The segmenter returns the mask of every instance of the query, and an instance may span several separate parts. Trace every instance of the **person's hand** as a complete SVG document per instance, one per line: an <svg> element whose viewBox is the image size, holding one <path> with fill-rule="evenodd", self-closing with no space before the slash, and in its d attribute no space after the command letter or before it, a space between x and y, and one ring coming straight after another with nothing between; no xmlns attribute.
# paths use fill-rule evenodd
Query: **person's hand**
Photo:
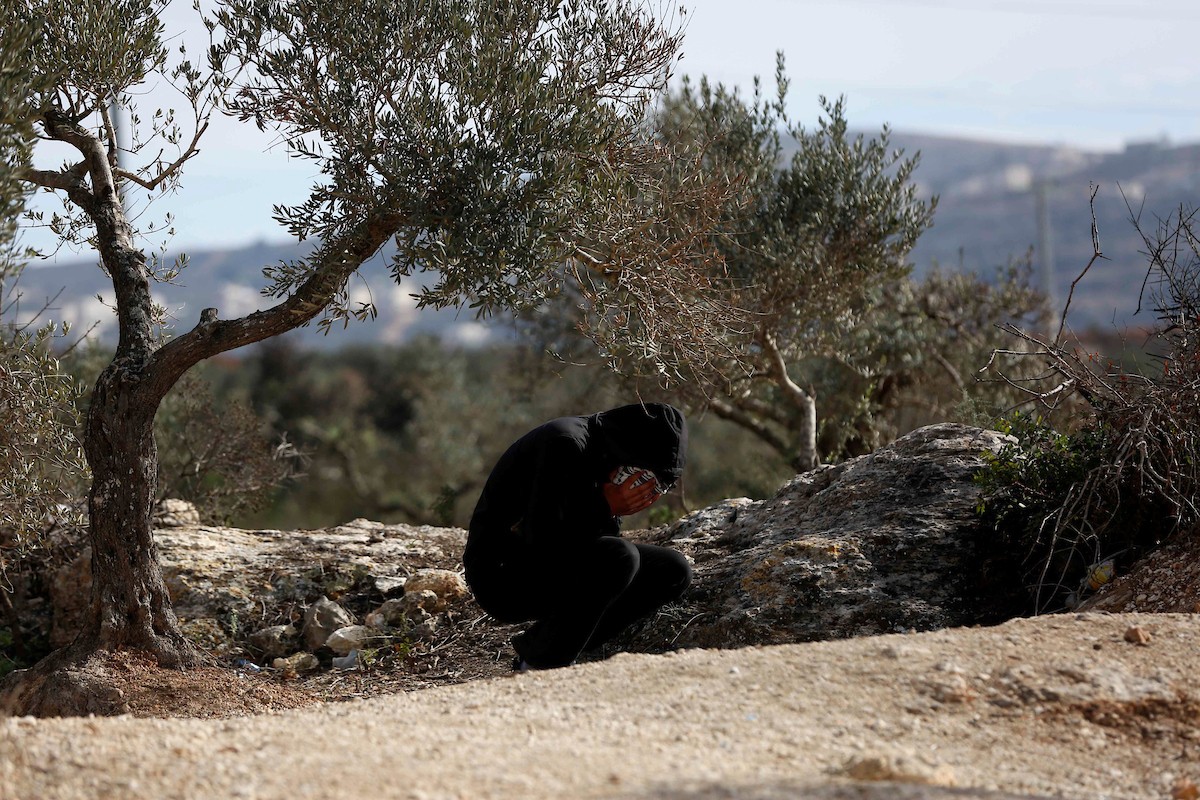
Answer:
<svg viewBox="0 0 1200 800"><path fill-rule="evenodd" d="M612 482L618 470L614 470L609 476L609 480L603 484L602 489L613 516L628 516L646 509L656 501L660 495L657 481L652 473L647 470L638 470L628 477L619 485ZM639 485L633 485L644 476L650 478Z"/></svg>

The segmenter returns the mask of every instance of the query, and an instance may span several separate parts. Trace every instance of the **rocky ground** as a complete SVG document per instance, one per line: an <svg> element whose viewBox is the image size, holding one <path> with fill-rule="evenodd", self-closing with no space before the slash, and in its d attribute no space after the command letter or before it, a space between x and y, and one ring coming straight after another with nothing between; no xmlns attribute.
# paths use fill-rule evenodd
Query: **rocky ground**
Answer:
<svg viewBox="0 0 1200 800"><path fill-rule="evenodd" d="M252 531L202 526L185 504L168 504L157 533L166 580L186 632L213 657L213 666L181 672L162 669L130 652L97 657L84 667L112 718L0 722L0 797L323 797L350 792L386 797L910 798L1037 797L1200 799L1200 688L1193 667L1200 639L1200 549L1196 536L1172 540L1083 600L1087 611L985 626L998 612L978 568L975 472L981 450L1001 445L999 433L935 425L868 456L799 476L766 501L733 500L704 509L667 528L628 534L679 548L696 567L690 594L574 668L512 676L509 639L519 628L495 624L475 605L457 573L464 531L357 521L315 532ZM47 602L30 603L29 628L43 626L57 645L69 641L90 561L84 553L55 572ZM4 691L0 705L12 713L18 695Z"/></svg>
<svg viewBox="0 0 1200 800"><path fill-rule="evenodd" d="M531 673L230 719L16 718L0 722L0 796L18 798L323 798L347 795L386 798L653 798L664 800L816 798L1148 798L1196 799L1200 777L1200 681L1193 666L1200 647L1200 619L1193 615L1117 615L1087 614L1020 620L995 627L880 636L821 643L631 655L550 672ZM256 678L226 674L223 692L230 697L253 692Z"/></svg>

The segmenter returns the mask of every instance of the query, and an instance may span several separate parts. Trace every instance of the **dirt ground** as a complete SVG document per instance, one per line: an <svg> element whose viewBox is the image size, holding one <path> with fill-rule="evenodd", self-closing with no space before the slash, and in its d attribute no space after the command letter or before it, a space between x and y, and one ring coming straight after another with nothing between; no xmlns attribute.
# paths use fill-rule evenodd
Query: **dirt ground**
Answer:
<svg viewBox="0 0 1200 800"><path fill-rule="evenodd" d="M556 671L507 675L505 658L482 652L473 669L485 667L498 677L469 676L432 652L423 673L345 672L308 680L214 668L169 674L131 657L114 657L105 668L125 677L124 690L134 714L119 717L51 720L11 719L0 722L0 798L324 798L348 795L381 798L655 798L661 800L855 798L1200 798L1200 680L1194 667L1200 648L1200 616L1188 614L1082 614L1018 620L1000 626L773 647L627 655ZM193 718L152 718L170 712Z"/></svg>

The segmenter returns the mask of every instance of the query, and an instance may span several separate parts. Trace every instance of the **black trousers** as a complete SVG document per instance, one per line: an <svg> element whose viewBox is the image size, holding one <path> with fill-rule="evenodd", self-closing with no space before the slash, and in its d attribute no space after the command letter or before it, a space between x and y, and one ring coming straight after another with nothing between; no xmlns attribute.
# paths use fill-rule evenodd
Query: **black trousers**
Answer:
<svg viewBox="0 0 1200 800"><path fill-rule="evenodd" d="M569 665L585 650L595 649L639 619L681 596L691 581L691 569L685 557L670 548L631 542L612 535L567 548L538 550L524 547L490 558L474 559L466 565L466 579L483 609L503 623L534 621L533 625L513 642L520 657L534 669Z"/></svg>

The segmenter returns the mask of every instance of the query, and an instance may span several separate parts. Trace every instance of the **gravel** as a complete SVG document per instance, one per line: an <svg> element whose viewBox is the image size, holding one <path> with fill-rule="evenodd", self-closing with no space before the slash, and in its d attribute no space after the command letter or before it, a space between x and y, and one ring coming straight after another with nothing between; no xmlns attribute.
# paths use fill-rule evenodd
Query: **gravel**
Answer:
<svg viewBox="0 0 1200 800"><path fill-rule="evenodd" d="M1023 619L997 626L735 650L688 650L662 655L618 655L607 661L283 712L229 719L21 718L0 721L0 798L471 798L835 799L1008 798L1022 797L1195 799L1200 776L1200 682L1194 665L1200 649L1200 617L1188 614L1092 614Z"/></svg>

